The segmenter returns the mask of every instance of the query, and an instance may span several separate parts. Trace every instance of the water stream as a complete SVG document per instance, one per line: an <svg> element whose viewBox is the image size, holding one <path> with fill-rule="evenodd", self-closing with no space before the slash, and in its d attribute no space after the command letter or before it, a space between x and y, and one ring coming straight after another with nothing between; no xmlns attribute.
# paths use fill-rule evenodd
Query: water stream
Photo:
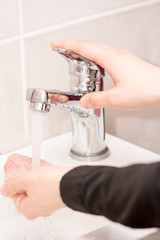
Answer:
<svg viewBox="0 0 160 240"><path fill-rule="evenodd" d="M44 123L44 119L45 113L36 111L32 111L32 169L34 169L40 167L41 150L41 146L43 135Z"/></svg>
<svg viewBox="0 0 160 240"><path fill-rule="evenodd" d="M46 114L42 112L34 111L32 111L32 169L34 169L40 167L41 151L41 145L43 137L44 121ZM33 236L32 235L39 233L39 234L42 238L39 239L47 240L51 240L55 239L55 234L56 234L53 227L53 223L51 217L47 218L40 218L33 220L35 221L29 222L26 226L26 230L24 238L25 240L29 240L33 239ZM36 228L36 232L35 230Z"/></svg>

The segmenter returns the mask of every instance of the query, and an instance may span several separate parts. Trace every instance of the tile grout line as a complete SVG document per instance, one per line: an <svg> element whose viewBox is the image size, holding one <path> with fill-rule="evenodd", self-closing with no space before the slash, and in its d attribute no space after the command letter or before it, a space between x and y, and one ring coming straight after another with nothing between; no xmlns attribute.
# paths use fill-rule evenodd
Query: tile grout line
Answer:
<svg viewBox="0 0 160 240"><path fill-rule="evenodd" d="M23 21L22 10L23 12L22 4L21 0L18 0L19 22L20 32L19 36L15 36L0 40L0 44L4 44L10 42L18 40L22 37L24 42L24 38L28 38L33 36L45 33L59 29L60 29L71 26L77 24L84 23L84 22L93 20L101 18L101 17L113 15L130 10L138 8L160 2L160 0L149 0L131 4L126 6L127 5L118 8L107 10L106 11L95 14L93 14L89 16L82 17L77 19L69 20L71 21L64 22L57 24L49 26L43 27L39 29L27 32L23 32Z"/></svg>
<svg viewBox="0 0 160 240"><path fill-rule="evenodd" d="M0 45L12 42L19 40L19 35L14 36L3 39L0 39Z"/></svg>
<svg viewBox="0 0 160 240"><path fill-rule="evenodd" d="M27 103L25 103L26 95L26 79L25 62L25 52L24 45L23 28L23 15L22 0L18 0L18 13L19 31L19 45L20 51L20 69L21 79L22 97L23 115L24 130L25 144L27 144L29 136L28 131L28 120L27 107Z"/></svg>
<svg viewBox="0 0 160 240"><path fill-rule="evenodd" d="M160 2L160 0L148 0L146 1L141 2L137 3L134 3L130 5L124 6L117 8L108 10L95 14L94 14L76 19L71 20L66 22L64 22L57 24L40 28L40 29L35 30L24 33L23 34L24 38L28 38L34 36L52 31L59 29L63 29L63 28L86 22L86 21L90 21L94 20L107 16L109 16L124 12L128 11L134 9L132 10L139 8L147 6Z"/></svg>

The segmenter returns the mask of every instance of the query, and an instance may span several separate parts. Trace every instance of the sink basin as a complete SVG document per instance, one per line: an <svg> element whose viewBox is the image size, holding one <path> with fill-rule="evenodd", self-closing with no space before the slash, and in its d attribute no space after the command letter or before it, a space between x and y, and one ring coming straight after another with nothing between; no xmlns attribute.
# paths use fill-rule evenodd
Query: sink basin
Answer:
<svg viewBox="0 0 160 240"><path fill-rule="evenodd" d="M156 231L155 229L149 230L138 230L124 227L122 226L123 225L110 223L103 227L84 235L76 239L79 240L107 240L138 240L158 240L160 237L160 231L158 230Z"/></svg>
<svg viewBox="0 0 160 240"><path fill-rule="evenodd" d="M5 240L54 240L52 239L61 240L68 240L75 239L79 240L90 239L94 240L99 239L103 240L104 239L112 240L117 239L129 240L136 239L144 239L148 240L151 238L145 238L158 230L155 229L134 230L112 222L105 218L100 216L95 216L74 211L66 207L53 213L51 217L45 218L39 218L32 221L27 220L23 216L16 212L15 206L10 199L0 196L0 239ZM123 166L135 163L147 163L160 160L160 156L156 154L115 137L107 134L106 137L106 142L110 149L111 154L107 159L97 162L93 162L92 165L102 165ZM82 165L85 163L83 162L76 161L69 156L69 154L71 143L71 133L66 134L49 139L43 142L42 147L42 158L53 164L60 165ZM2 186L4 177L3 166L9 154L0 156L1 165L0 166L1 170L0 183ZM31 156L31 146L17 150L16 153Z"/></svg>

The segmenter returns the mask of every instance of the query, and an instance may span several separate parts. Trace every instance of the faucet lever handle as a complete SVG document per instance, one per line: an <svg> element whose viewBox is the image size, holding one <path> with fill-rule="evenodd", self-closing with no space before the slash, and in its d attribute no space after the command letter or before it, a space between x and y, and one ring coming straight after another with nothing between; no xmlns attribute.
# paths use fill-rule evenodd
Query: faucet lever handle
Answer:
<svg viewBox="0 0 160 240"><path fill-rule="evenodd" d="M60 54L61 54L67 58L71 59L72 60L76 60L81 62L82 61L84 62L86 66L90 67L91 66L96 66L99 72L100 77L106 76L105 75L105 73L104 68L103 68L94 61L88 59L69 49L70 50L65 49L55 48L53 48L53 51L55 51L59 53Z"/></svg>

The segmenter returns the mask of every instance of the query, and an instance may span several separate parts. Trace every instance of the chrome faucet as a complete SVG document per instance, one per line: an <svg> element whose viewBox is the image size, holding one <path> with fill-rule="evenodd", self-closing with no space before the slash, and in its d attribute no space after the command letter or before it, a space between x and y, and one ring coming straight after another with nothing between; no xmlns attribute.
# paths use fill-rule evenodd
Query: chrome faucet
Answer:
<svg viewBox="0 0 160 240"><path fill-rule="evenodd" d="M53 50L64 56L67 61L69 65L70 81L70 92L65 92L57 90L48 90L36 88L36 89L31 88L27 89L26 99L30 101L30 108L34 111L49 112L52 106L57 108L64 109L70 112L71 117L72 121L72 147L70 151L70 155L75 159L89 162L103 159L109 156L109 150L105 143L104 111L104 108L98 109L86 109L80 105L80 98L85 94L92 92L99 91L103 91L103 83L104 69L96 63L89 60L70 50L53 48Z"/></svg>

